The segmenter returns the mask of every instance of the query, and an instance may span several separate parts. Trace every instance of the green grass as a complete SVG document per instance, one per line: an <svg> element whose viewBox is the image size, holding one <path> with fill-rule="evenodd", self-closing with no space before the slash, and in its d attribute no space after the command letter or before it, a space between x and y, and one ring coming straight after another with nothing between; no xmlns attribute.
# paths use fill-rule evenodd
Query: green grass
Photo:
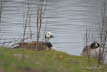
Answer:
<svg viewBox="0 0 107 72"><path fill-rule="evenodd" d="M107 72L107 65L100 65L100 67L95 68L96 64L97 66L97 61L93 59L90 59L88 62L88 59L84 57L79 56L75 56L71 55L61 52L53 50L47 51L35 51L23 49L19 48L21 49L14 49L4 48L0 48L0 72Z"/></svg>

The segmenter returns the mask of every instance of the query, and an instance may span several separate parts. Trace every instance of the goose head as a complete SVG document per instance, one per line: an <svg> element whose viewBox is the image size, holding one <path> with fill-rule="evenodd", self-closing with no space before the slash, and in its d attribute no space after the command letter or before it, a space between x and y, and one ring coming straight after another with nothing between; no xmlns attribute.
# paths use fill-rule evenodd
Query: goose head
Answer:
<svg viewBox="0 0 107 72"><path fill-rule="evenodd" d="M95 49L101 46L100 45L98 42L93 42L90 46L91 49Z"/></svg>
<svg viewBox="0 0 107 72"><path fill-rule="evenodd" d="M47 41L51 38L54 38L53 34L50 32L46 32L45 35L45 41Z"/></svg>

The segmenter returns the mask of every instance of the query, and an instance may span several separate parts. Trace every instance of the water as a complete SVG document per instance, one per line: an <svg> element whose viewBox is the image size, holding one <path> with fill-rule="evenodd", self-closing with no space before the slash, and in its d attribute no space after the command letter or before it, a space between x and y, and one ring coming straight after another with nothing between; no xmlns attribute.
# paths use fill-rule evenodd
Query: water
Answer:
<svg viewBox="0 0 107 72"><path fill-rule="evenodd" d="M101 0L48 0L47 6L46 9L45 18L43 23L46 24L47 24L47 31L50 31L54 34L55 38L53 39L51 39L51 41L55 47L56 50L63 51L70 54L76 55L80 55L81 52L84 46L84 36L86 28L90 30L93 35L93 40L89 40L92 42L93 41L99 41L94 34L94 32L98 32L95 30L98 28L98 24L101 23L101 11L102 5ZM5 2L5 6L3 10L2 17L1 21L2 21L1 25L0 29L1 27L0 33L1 37L1 41L3 42L8 41L14 41L18 39L22 38L23 32L23 25L26 19L27 8L28 6L28 1L26 0L9 0ZM33 33L35 33L36 29L35 30L36 18L36 0L30 0L30 7L31 7L30 11L31 21L31 25L35 27L32 27Z"/></svg>

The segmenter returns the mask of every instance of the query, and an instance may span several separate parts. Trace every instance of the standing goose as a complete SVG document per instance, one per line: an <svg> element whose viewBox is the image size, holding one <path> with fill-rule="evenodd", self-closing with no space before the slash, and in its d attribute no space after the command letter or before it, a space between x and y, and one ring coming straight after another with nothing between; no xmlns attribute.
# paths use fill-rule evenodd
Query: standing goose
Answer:
<svg viewBox="0 0 107 72"><path fill-rule="evenodd" d="M50 49L54 46L48 41L52 38L53 38L53 34L50 32L46 32L45 35L45 41L40 41L36 42L38 41L28 42L21 42L17 44L19 45L13 48L23 48L30 49L41 50L45 50Z"/></svg>
<svg viewBox="0 0 107 72"><path fill-rule="evenodd" d="M79 55L85 56L97 58L102 58L103 47L102 49L100 45L100 44L96 42L94 42L89 45L91 46L85 46L83 49L82 53Z"/></svg>

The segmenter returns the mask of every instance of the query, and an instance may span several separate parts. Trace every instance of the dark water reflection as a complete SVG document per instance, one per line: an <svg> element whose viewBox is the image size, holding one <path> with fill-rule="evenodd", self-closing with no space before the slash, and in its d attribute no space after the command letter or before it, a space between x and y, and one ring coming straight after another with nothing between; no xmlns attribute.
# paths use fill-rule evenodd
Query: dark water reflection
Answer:
<svg viewBox="0 0 107 72"><path fill-rule="evenodd" d="M90 29L92 33L96 32L97 27L98 29L98 24L101 23L101 10L102 4L100 0L48 0L45 16L44 22L43 23L48 25L47 27L47 31L50 31L54 33L55 37L55 38L50 41L54 44L54 45L56 48L56 50L58 50L66 52L70 54L76 55L80 55L81 52L84 45L84 38L85 30L86 28ZM1 31L0 36L1 34L1 41L14 41L14 40L22 38L23 25L25 21L27 10L28 4L27 6L28 2L27 0L7 0L9 1L5 2L5 6L3 10L2 16ZM30 0L30 10L31 20L32 30L37 30L35 29L36 17L36 8L37 0ZM94 41L99 41L96 37L96 35L93 35ZM33 31L34 33L36 32L34 31ZM91 39L90 41L92 41Z"/></svg>

